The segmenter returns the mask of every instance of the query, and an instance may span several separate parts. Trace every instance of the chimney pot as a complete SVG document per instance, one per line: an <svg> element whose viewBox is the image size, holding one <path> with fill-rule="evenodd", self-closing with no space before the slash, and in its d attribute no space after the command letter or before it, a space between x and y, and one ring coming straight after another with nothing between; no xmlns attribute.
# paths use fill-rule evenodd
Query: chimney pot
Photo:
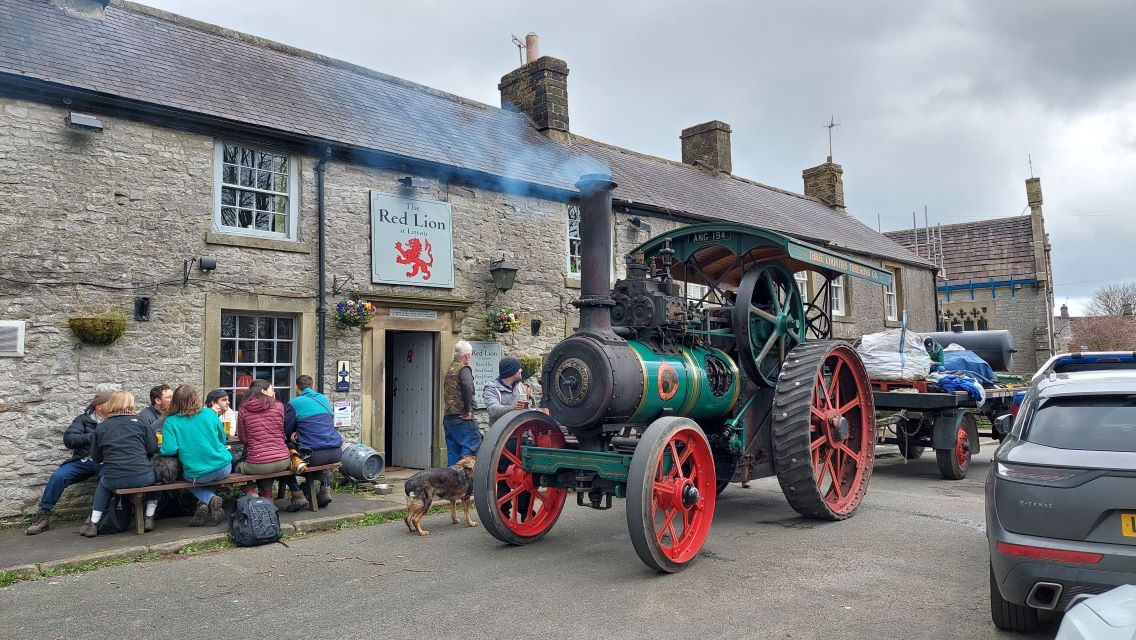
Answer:
<svg viewBox="0 0 1136 640"><path fill-rule="evenodd" d="M533 62L539 58L539 37L537 34L530 32L525 36L525 43L526 63Z"/></svg>
<svg viewBox="0 0 1136 640"><path fill-rule="evenodd" d="M724 122L715 120L684 129L680 134L682 159L683 163L718 172L732 173L731 140L732 128Z"/></svg>

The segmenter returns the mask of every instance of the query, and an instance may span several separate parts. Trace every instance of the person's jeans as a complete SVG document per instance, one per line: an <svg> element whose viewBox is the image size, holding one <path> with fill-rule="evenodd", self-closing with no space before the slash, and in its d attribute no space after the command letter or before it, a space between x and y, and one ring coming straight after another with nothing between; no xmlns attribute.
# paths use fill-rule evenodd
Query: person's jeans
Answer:
<svg viewBox="0 0 1136 640"><path fill-rule="evenodd" d="M96 488L92 508L92 511L105 512L115 489L120 489L149 486L155 483L155 476L153 470L148 470L137 474L112 478L101 476ZM147 499L152 497L147 493Z"/></svg>
<svg viewBox="0 0 1136 640"><path fill-rule="evenodd" d="M228 464L216 470L194 478L186 477L186 481L193 483L207 483L227 477L231 471L231 465ZM195 486L188 490L196 497L198 501L204 504L208 504L215 494L211 488Z"/></svg>
<svg viewBox="0 0 1136 640"><path fill-rule="evenodd" d="M66 487L99 475L101 470L101 465L91 460L84 461L76 459L65 462L53 472L45 487L41 500L38 507L49 511L54 509Z"/></svg>
<svg viewBox="0 0 1136 640"><path fill-rule="evenodd" d="M476 421L472 419L465 420L456 415L444 416L443 422L448 455L448 465L452 466L461 458L475 454L481 445L482 437L476 426Z"/></svg>

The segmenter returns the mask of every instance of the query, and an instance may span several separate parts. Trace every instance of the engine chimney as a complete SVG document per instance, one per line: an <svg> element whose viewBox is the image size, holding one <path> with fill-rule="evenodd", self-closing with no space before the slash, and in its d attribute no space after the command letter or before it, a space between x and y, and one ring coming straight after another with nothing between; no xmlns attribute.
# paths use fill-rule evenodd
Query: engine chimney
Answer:
<svg viewBox="0 0 1136 640"><path fill-rule="evenodd" d="M614 215L612 209L612 191L616 185L608 174L589 174L581 177L576 186L580 193L580 227L587 231L582 234L581 249L581 296L576 305L580 310L580 323L579 332L592 334L605 339L617 339L611 328L610 309L615 304L611 297L612 239Z"/></svg>

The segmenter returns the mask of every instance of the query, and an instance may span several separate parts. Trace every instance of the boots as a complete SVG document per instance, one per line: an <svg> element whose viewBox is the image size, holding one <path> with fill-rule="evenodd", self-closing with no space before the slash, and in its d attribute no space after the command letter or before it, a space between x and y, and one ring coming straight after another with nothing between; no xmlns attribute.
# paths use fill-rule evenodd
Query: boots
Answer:
<svg viewBox="0 0 1136 640"><path fill-rule="evenodd" d="M317 503L320 508L325 507L332 502L331 491L331 474L328 470L321 473L320 484L320 488L317 497Z"/></svg>
<svg viewBox="0 0 1136 640"><path fill-rule="evenodd" d="M310 504L307 498L302 491L291 491L290 495L291 499L290 504L284 509L289 512L297 512L310 507Z"/></svg>
<svg viewBox="0 0 1136 640"><path fill-rule="evenodd" d="M35 520L32 525L25 530L26 535L35 535L41 533L49 528L50 524L50 517L51 511L46 509L39 509L36 515Z"/></svg>
<svg viewBox="0 0 1136 640"><path fill-rule="evenodd" d="M155 520L153 516L144 516L144 531L148 532L154 530L156 526L155 524Z"/></svg>
<svg viewBox="0 0 1136 640"><path fill-rule="evenodd" d="M223 508L223 499L219 496L215 495L210 501L208 507L209 511L208 522L211 525L221 524L225 519L226 514Z"/></svg>
<svg viewBox="0 0 1136 640"><path fill-rule="evenodd" d="M92 522L91 518L89 517L81 527L78 533L83 536L90 538L96 537L98 533L98 525Z"/></svg>
<svg viewBox="0 0 1136 640"><path fill-rule="evenodd" d="M195 512L189 522L189 526L194 527L204 526L209 516L209 505L203 503L199 503Z"/></svg>

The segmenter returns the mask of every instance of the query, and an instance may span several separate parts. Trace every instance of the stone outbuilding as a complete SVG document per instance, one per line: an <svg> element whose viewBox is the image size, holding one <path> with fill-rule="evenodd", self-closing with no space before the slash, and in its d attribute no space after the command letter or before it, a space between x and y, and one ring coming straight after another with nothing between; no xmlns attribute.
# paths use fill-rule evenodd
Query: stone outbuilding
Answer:
<svg viewBox="0 0 1136 640"><path fill-rule="evenodd" d="M1055 328L1053 324L1053 287L1049 240L1044 224L1040 178L1029 178L1025 183L1030 215L1025 215L919 229L887 232L887 236L914 252L941 263L942 269L937 287L940 313L940 330L946 331L956 324L966 330L1009 330L1017 353L1013 357L1011 373L1026 376L1032 375L1053 353Z"/></svg>
<svg viewBox="0 0 1136 640"><path fill-rule="evenodd" d="M337 424L348 440L366 443L384 453L389 464L422 468L445 460L439 381L458 338L475 340L479 376L491 375L500 354L539 356L575 327L580 237L575 181L583 174L609 170L616 179L615 256L663 231L695 221L731 220L779 231L888 268L897 276L894 286L798 281L808 299L832 306L835 336L849 338L897 324L904 308L917 331L935 326L934 265L844 213L841 167L829 161L806 172L803 196L732 175L728 125L714 121L682 132L682 162L647 156L573 135L568 129L566 63L540 56L501 79L502 109L291 47L120 0L0 0L0 294L6 302L0 314L0 520L31 511L50 472L65 458L61 433L97 389L126 388L144 406L149 388L160 383L226 389L237 404L251 379L270 379L285 401L298 374L312 374L335 405ZM116 314L125 331L109 345L91 344L70 327L72 319ZM334 321L337 303L367 300L377 310L373 324L355 328ZM499 335L484 326L489 309L514 308L520 328ZM493 282L503 266L515 268L515 283Z"/></svg>

